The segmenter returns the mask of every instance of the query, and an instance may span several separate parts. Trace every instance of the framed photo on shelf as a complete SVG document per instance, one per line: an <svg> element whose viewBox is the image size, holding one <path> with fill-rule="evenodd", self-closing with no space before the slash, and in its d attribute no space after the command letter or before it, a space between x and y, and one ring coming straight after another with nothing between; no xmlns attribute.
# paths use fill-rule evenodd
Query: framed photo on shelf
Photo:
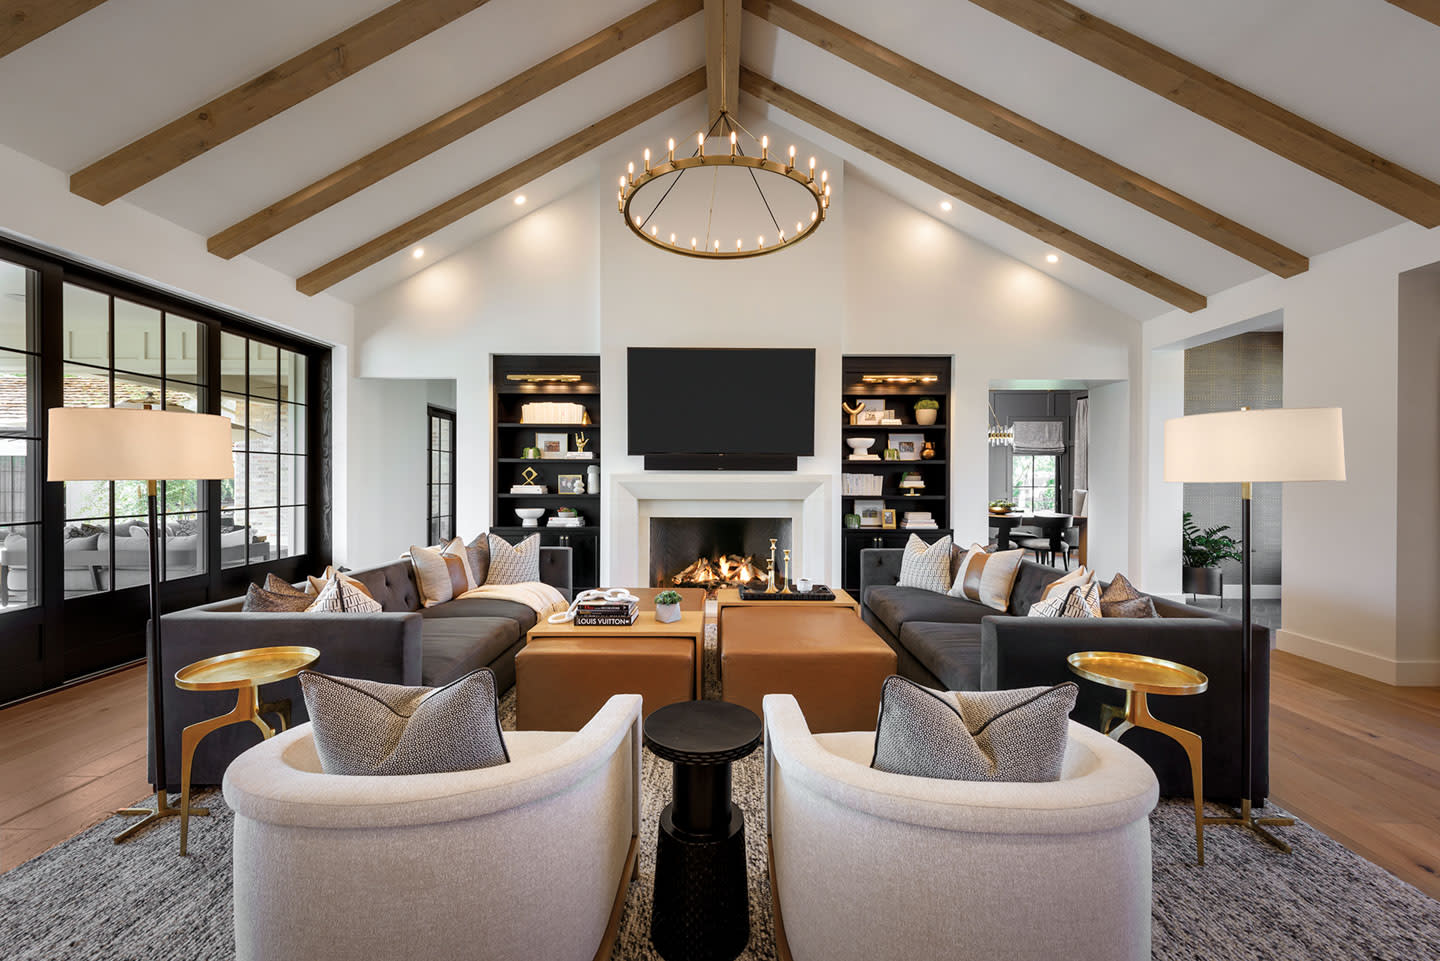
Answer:
<svg viewBox="0 0 1440 961"><path fill-rule="evenodd" d="M540 451L541 459L564 458L568 451L568 435L564 433L536 432L536 445Z"/></svg>
<svg viewBox="0 0 1440 961"><path fill-rule="evenodd" d="M897 529L896 514L896 509L882 509L881 514L881 529L892 530Z"/></svg>
<svg viewBox="0 0 1440 961"><path fill-rule="evenodd" d="M884 408L874 409L867 408L855 415L854 425L859 426L878 426L885 419L889 416L890 412Z"/></svg>
<svg viewBox="0 0 1440 961"><path fill-rule="evenodd" d="M860 528L882 528L882 515L885 511L883 499L857 499L855 503L854 512L860 516Z"/></svg>
<svg viewBox="0 0 1440 961"><path fill-rule="evenodd" d="M887 447L899 452L899 459L903 461L916 461L921 460L921 453L924 443L924 436L919 433L890 433L888 437Z"/></svg>
<svg viewBox="0 0 1440 961"><path fill-rule="evenodd" d="M559 474L557 480L557 492L561 494L584 494L586 490L585 476L578 474Z"/></svg>

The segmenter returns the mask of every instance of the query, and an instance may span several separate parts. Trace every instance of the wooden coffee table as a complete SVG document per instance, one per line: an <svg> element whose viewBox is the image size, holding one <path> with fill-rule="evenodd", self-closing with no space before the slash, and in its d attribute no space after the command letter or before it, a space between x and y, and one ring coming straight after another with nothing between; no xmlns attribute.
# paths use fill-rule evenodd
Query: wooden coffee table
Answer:
<svg viewBox="0 0 1440 961"><path fill-rule="evenodd" d="M635 623L627 627L594 627L578 626L572 622L552 624L543 619L530 629L527 644L543 643L549 639L576 640L586 638L601 638L606 639L676 637L689 639L694 644L694 698L699 699L702 695L704 632L704 610L682 610L681 620L671 623L660 623L655 618L655 611L641 610Z"/></svg>

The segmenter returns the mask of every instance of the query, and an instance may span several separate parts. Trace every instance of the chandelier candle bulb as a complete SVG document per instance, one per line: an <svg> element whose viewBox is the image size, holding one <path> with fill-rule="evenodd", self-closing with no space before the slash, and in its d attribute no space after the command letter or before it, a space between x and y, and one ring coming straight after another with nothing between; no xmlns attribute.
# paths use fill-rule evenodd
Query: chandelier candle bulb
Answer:
<svg viewBox="0 0 1440 961"><path fill-rule="evenodd" d="M736 250L738 251L742 250L742 240L739 238L737 238L736 245Z"/></svg>
<svg viewBox="0 0 1440 961"><path fill-rule="evenodd" d="M657 226L652 225L650 229L651 235L654 236L658 236Z"/></svg>
<svg viewBox="0 0 1440 961"><path fill-rule="evenodd" d="M812 156L809 159L809 178L812 182L815 178L816 158Z"/></svg>
<svg viewBox="0 0 1440 961"><path fill-rule="evenodd" d="M629 185L634 183L634 165L631 161L627 166L627 177Z"/></svg>
<svg viewBox="0 0 1440 961"><path fill-rule="evenodd" d="M758 249L764 249L764 238L762 234L757 240Z"/></svg>
<svg viewBox="0 0 1440 961"><path fill-rule="evenodd" d="M698 248L697 246L698 238L692 236L691 247L692 250L697 250Z"/></svg>
<svg viewBox="0 0 1440 961"><path fill-rule="evenodd" d="M737 136L736 132L732 130L730 134L730 154L732 158L736 155L737 149Z"/></svg>
<svg viewBox="0 0 1440 961"><path fill-rule="evenodd" d="M768 135L763 135L761 140L762 152L762 159L768 159Z"/></svg>
<svg viewBox="0 0 1440 961"><path fill-rule="evenodd" d="M651 150L647 147L644 151L643 155L644 169L647 173L651 167Z"/></svg>
<svg viewBox="0 0 1440 961"><path fill-rule="evenodd" d="M676 234L672 233L670 236L670 243L675 246L676 243Z"/></svg>
<svg viewBox="0 0 1440 961"><path fill-rule="evenodd" d="M701 158L705 156L704 152L705 136L704 131L697 133L698 153Z"/></svg>
<svg viewBox="0 0 1440 961"><path fill-rule="evenodd" d="M667 146L668 154L668 161L673 163L674 159L675 142L673 138L669 138Z"/></svg>
<svg viewBox="0 0 1440 961"><path fill-rule="evenodd" d="M793 170L795 165L796 149L794 145L790 145L788 156L787 172Z"/></svg>

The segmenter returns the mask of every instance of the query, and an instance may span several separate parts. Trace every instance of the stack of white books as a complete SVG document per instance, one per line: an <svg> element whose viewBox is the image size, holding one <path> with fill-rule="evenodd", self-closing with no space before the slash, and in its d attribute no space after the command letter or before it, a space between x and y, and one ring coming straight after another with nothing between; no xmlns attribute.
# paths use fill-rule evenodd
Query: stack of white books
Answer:
<svg viewBox="0 0 1440 961"><path fill-rule="evenodd" d="M849 459L853 461L878 461L882 459L879 454L865 453L853 453L849 455Z"/></svg>
<svg viewBox="0 0 1440 961"><path fill-rule="evenodd" d="M584 527L584 519L579 516L567 517L558 515L548 518L547 523L547 527Z"/></svg>
<svg viewBox="0 0 1440 961"><path fill-rule="evenodd" d="M938 525L929 511L906 511L903 517L901 527L905 529L938 529Z"/></svg>
<svg viewBox="0 0 1440 961"><path fill-rule="evenodd" d="M521 406L521 423L581 425L585 422L586 411L584 405L575 403L555 402L531 402Z"/></svg>
<svg viewBox="0 0 1440 961"><path fill-rule="evenodd" d="M542 494L548 494L549 490L547 485L530 484L513 484L510 489L510 494L524 494L529 495Z"/></svg>
<svg viewBox="0 0 1440 961"><path fill-rule="evenodd" d="M883 489L883 477L878 474L848 474L842 474L842 496L877 496L881 494Z"/></svg>

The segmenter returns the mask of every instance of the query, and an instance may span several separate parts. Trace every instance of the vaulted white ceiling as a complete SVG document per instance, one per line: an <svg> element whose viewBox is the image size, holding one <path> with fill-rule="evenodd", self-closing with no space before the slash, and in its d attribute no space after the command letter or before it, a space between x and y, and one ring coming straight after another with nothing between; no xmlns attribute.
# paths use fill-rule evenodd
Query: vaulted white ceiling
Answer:
<svg viewBox="0 0 1440 961"><path fill-rule="evenodd" d="M807 0L809 8L1303 254L1313 256L1403 222L1401 217L973 4L954 0ZM385 0L110 0L0 60L0 143L67 172L74 172L387 6ZM210 236L640 8L639 0L492 0L473 12L147 184L124 199L192 231ZM1081 7L1422 175L1440 181L1440 29L1382 0L1208 0L1203 4L1148 0L1080 0ZM751 14L744 15L742 64L961 175L1196 291L1209 295L1262 274L1264 270L950 115ZM704 64L704 17L696 15L250 251L247 255L296 278ZM904 201L1141 319L1165 312L1169 305L1071 257L1049 266L1044 243L960 203L942 213L940 192L784 113L741 95L742 118L795 131ZM356 301L582 183L612 176L613 146L641 137L637 131L526 186L526 208L502 199L428 239L424 263L398 253L331 289ZM694 130L706 121L703 95L644 127Z"/></svg>

